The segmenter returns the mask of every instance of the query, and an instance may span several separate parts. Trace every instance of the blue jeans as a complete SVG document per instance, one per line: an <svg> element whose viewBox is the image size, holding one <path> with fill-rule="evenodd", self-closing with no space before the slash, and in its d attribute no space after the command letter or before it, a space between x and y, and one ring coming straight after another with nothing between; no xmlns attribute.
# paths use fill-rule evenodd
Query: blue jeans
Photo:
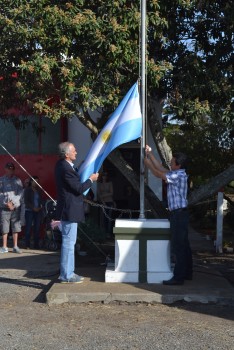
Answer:
<svg viewBox="0 0 234 350"><path fill-rule="evenodd" d="M75 255L74 251L75 245L77 238L77 231L78 225L79 224L68 221L61 221L62 231L62 244L61 248L60 267L60 275L59 279L62 280L68 280L73 277L75 268Z"/></svg>
<svg viewBox="0 0 234 350"><path fill-rule="evenodd" d="M34 248L38 248L40 235L40 230L41 216L41 212L35 212L31 210L26 210L25 213L25 233L26 247L30 247L30 236L32 224L33 224L33 228L34 244Z"/></svg>
<svg viewBox="0 0 234 350"><path fill-rule="evenodd" d="M188 225L189 219L187 211L182 211L172 211L170 214L170 228L172 236L172 249L176 259L174 271L174 278L179 281L183 280L187 277L192 275L193 271L192 253L188 237Z"/></svg>

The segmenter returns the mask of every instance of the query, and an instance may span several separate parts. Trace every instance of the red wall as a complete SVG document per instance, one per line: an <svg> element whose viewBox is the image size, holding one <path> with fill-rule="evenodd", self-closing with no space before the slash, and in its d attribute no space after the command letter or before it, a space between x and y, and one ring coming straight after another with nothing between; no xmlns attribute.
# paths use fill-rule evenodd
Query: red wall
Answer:
<svg viewBox="0 0 234 350"><path fill-rule="evenodd" d="M25 168L25 169L31 176L37 175L40 180L40 184L53 199L56 199L55 183L54 178L54 170L55 164L58 159L57 155L17 155L13 157ZM13 162L15 165L15 174L23 181L29 177L13 159L8 155L0 155L0 176L3 176L5 174L4 169L6 162ZM45 193L45 199L49 198Z"/></svg>

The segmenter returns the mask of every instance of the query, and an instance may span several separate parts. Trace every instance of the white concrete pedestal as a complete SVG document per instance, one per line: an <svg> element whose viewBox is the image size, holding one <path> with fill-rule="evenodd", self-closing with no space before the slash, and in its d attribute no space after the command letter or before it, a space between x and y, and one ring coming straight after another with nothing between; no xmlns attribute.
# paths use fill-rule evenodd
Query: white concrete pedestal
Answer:
<svg viewBox="0 0 234 350"><path fill-rule="evenodd" d="M105 282L148 283L162 283L162 281L170 279L173 275L171 268L170 255L170 224L168 220L164 219L151 219L147 220L137 219L117 219L113 231L115 235L115 267L107 266L105 277Z"/></svg>

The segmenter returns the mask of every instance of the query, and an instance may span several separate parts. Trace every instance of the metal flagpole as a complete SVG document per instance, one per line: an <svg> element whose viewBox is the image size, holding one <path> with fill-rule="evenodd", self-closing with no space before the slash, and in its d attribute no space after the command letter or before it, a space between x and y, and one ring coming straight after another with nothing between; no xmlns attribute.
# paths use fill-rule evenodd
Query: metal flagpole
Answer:
<svg viewBox="0 0 234 350"><path fill-rule="evenodd" d="M146 50L146 0L141 0L141 57L140 62L141 66L141 72L140 89L142 120L142 130L141 145L140 168L140 214L138 218L145 219L144 200L145 188L144 173L145 169L144 164L145 141L146 129L146 73L145 64L146 58L145 60Z"/></svg>

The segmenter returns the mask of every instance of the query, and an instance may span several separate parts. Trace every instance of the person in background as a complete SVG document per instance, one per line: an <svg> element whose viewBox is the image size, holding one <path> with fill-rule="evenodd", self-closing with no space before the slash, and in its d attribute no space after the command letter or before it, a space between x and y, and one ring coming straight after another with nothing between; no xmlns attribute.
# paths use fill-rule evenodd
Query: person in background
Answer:
<svg viewBox="0 0 234 350"><path fill-rule="evenodd" d="M164 168L158 160L153 155L150 148L147 144L145 149L146 155L144 162L145 164L155 176L166 181L167 185L167 194L168 208L170 212L170 228L172 236L172 246L176 261L175 260L174 275L170 280L163 281L163 284L168 285L182 285L185 280L191 280L193 276L193 270L192 253L188 237L188 221L189 221L187 205L188 177L186 173L187 157L184 153L173 153L170 166L171 166L171 170Z"/></svg>
<svg viewBox="0 0 234 350"><path fill-rule="evenodd" d="M21 228L25 226L25 211L24 194L25 188L27 188L29 184L30 178L26 178L23 183L23 188L24 186L23 193L23 194L21 198L21 211L20 216Z"/></svg>
<svg viewBox="0 0 234 350"><path fill-rule="evenodd" d="M100 203L107 207L113 208L115 205L113 198L113 184L110 180L107 172L103 172L101 177L101 181L99 183L98 181L97 193L98 199ZM112 214L112 209L104 209L107 215L107 217L103 211L102 214L101 218L102 222L101 225L105 227L104 228L107 234L107 237L110 237L112 233L112 221L108 218L111 218Z"/></svg>
<svg viewBox="0 0 234 350"><path fill-rule="evenodd" d="M26 248L29 249L30 247L30 237L32 225L33 225L34 248L35 249L39 249L40 227L42 219L42 197L41 190L37 183L39 180L38 176L33 176L29 181L28 187L25 188L24 193L25 216L25 238Z"/></svg>
<svg viewBox="0 0 234 350"><path fill-rule="evenodd" d="M63 283L82 283L84 278L74 273L75 267L75 260L74 253L77 236L78 223L84 221L85 218L83 197L83 193L91 187L93 182L97 181L99 174L97 173L91 175L85 182L81 183L80 178L74 167L73 163L76 159L77 152L75 146L69 142L64 142L59 145L59 156L60 158L57 162L55 168L55 178L57 194L56 221L61 221L59 226L62 233L62 239L60 263L60 273L59 280Z"/></svg>
<svg viewBox="0 0 234 350"><path fill-rule="evenodd" d="M15 174L15 167L12 162L8 162L5 166L5 175L0 178L0 206L1 210L0 212L1 228L3 241L3 245L0 249L0 253L8 253L8 235L11 228L13 239L13 252L20 254L21 252L18 246L18 233L21 232L20 214L21 210L21 204L23 192L23 187L22 182Z"/></svg>

